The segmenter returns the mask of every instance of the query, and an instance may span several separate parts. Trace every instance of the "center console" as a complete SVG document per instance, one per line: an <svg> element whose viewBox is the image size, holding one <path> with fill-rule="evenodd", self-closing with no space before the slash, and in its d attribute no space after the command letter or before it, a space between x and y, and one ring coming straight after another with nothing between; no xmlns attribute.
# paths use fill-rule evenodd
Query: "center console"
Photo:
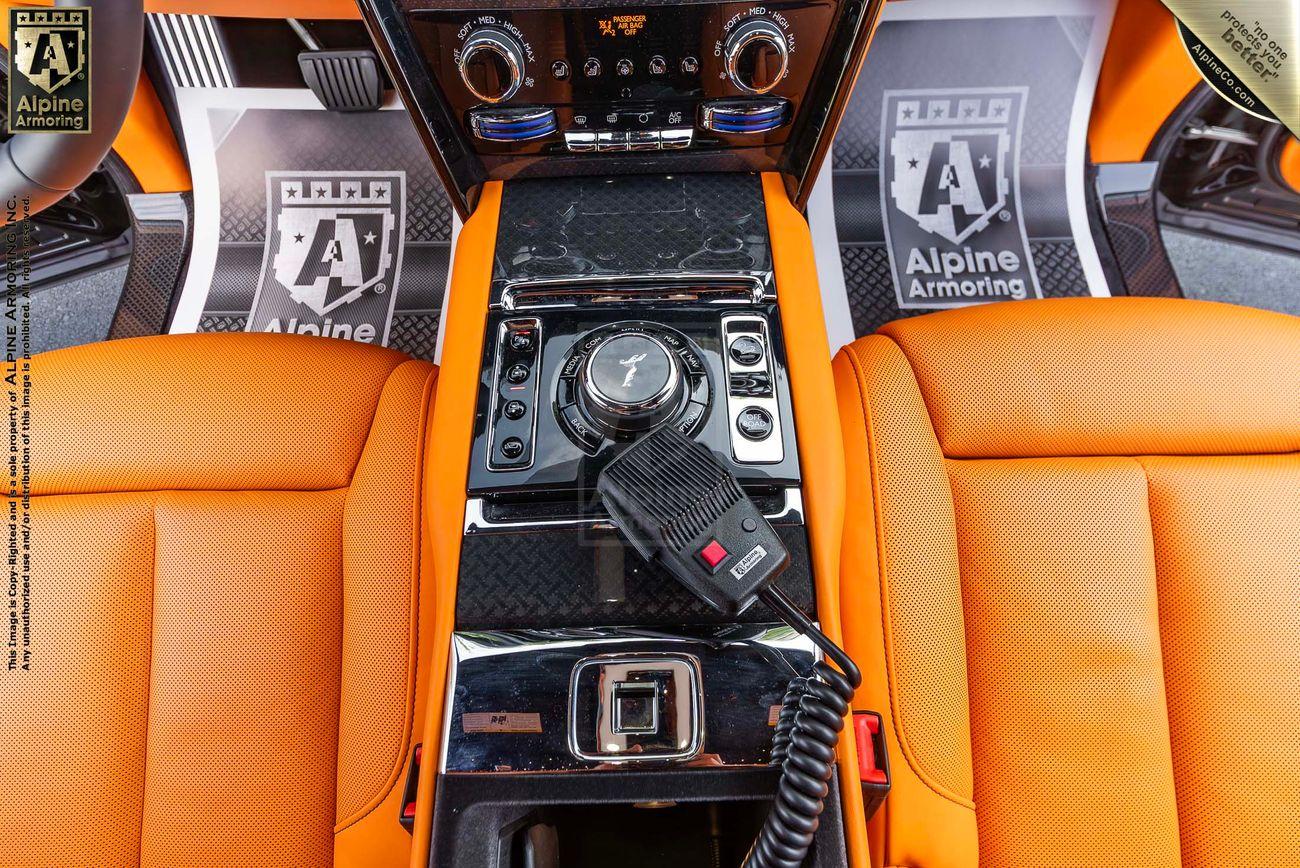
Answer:
<svg viewBox="0 0 1300 868"><path fill-rule="evenodd" d="M779 773L767 765L782 701L791 678L807 672L820 655L814 645L759 603L732 618L717 613L625 543L595 491L601 469L644 434L669 425L708 448L767 516L792 559L777 585L812 619L816 606L802 502L799 451L764 203L756 175L661 175L533 180L504 185L473 433L452 649L433 828L432 865L536 866L740 864L770 805ZM843 832L833 791L808 865L843 864ZM696 556L720 569L735 567L741 554L704 546Z"/></svg>
<svg viewBox="0 0 1300 868"><path fill-rule="evenodd" d="M781 706L793 677L807 674L821 652L782 617L818 618L786 343L760 172L779 171L791 198L801 204L840 114L880 3L855 0L778 0L770 5L652 0L635 7L585 0L447 4L421 0L362 0L363 13L389 70L459 210L468 215L485 181L503 180L482 345L455 600L455 627L439 744L424 746L437 771L431 866L739 866L770 808L780 771L768 765ZM646 434L671 427L704 448L767 519L790 561L775 586L788 608L780 618L761 602L730 616L716 611L624 541L596 491L602 470ZM845 865L844 835L834 779L806 866ZM699 569L742 578L756 549L731 551L706 535L683 554Z"/></svg>

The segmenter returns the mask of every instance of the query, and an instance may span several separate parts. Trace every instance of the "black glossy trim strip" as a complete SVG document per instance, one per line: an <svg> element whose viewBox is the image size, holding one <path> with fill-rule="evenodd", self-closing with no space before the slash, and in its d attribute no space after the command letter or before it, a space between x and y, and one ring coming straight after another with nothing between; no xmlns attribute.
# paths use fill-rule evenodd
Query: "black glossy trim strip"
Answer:
<svg viewBox="0 0 1300 868"><path fill-rule="evenodd" d="M478 157L468 150L450 106L428 70L424 57L417 47L405 16L391 0L359 0L358 7L388 73L410 114L419 120L414 126L429 154L454 206L462 219L467 219L474 205L468 194L488 179Z"/></svg>

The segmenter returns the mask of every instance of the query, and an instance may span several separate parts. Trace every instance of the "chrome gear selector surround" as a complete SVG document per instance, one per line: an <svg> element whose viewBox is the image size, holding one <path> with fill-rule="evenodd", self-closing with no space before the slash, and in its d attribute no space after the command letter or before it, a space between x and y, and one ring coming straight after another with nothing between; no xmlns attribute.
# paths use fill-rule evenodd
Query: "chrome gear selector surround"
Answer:
<svg viewBox="0 0 1300 868"><path fill-rule="evenodd" d="M618 431L636 431L648 429L670 417L677 408L684 388L684 380L676 354L650 333L616 333L606 338L588 355L579 379L579 396L585 410L595 419Z"/></svg>
<svg viewBox="0 0 1300 868"><path fill-rule="evenodd" d="M556 402L557 415L567 436L584 451L593 452L605 441L626 440L668 423L690 436L703 422L709 410L709 378L701 355L683 334L664 325L640 320L627 320L604 325L584 335L571 347L560 372Z"/></svg>

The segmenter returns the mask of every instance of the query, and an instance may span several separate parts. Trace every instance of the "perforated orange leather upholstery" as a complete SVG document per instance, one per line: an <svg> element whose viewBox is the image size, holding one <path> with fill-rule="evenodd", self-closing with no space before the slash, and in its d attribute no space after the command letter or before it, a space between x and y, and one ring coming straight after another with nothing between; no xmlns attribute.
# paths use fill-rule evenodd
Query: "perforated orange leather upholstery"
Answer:
<svg viewBox="0 0 1300 868"><path fill-rule="evenodd" d="M32 363L30 670L0 670L0 863L6 866L296 866L405 864L411 838L398 822L401 785L415 727L419 608L421 604L420 511L424 432L436 377L435 367L380 348L317 338L243 334L154 337L87 346L38 356Z"/></svg>
<svg viewBox="0 0 1300 868"><path fill-rule="evenodd" d="M1218 304L1158 299L1072 299L984 306L901 320L844 349L834 360L848 465L848 511L843 551L842 616L847 643L866 673L856 706L884 714L895 788L870 827L875 863L902 866L1300 866L1300 411L1300 319Z"/></svg>

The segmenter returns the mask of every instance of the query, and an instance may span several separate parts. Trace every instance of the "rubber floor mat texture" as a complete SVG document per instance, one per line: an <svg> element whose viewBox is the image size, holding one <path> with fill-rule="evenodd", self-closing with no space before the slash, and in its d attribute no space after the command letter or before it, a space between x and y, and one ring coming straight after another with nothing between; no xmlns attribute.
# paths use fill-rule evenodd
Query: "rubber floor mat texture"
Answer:
<svg viewBox="0 0 1300 868"><path fill-rule="evenodd" d="M833 145L831 170L817 183L831 186L814 194L810 209L834 345L868 333L894 318L950 307L1027 298L1108 294L1090 232L1084 190L1084 140L1091 97L1112 9L1100 3L1003 4L913 0L888 7ZM851 320L852 334L839 324Z"/></svg>
<svg viewBox="0 0 1300 868"><path fill-rule="evenodd" d="M385 344L420 358L433 359L450 262L453 216L438 179L404 110L340 113L322 110L310 91L225 88L181 89L182 121L195 175L195 247L172 331L251 331L311 334Z"/></svg>

